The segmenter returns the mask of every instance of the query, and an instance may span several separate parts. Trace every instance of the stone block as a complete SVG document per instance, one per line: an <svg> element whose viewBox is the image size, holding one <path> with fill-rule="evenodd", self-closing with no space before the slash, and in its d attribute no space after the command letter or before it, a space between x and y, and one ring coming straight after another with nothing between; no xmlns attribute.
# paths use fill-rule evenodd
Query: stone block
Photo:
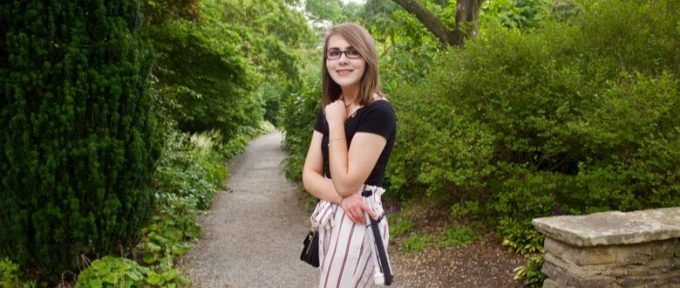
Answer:
<svg viewBox="0 0 680 288"><path fill-rule="evenodd" d="M625 213L617 211L612 211L580 216L565 216L547 217L534 219L532 223L538 231L551 238L579 247L603 245L613 245L643 243L653 241L680 238L680 207L636 211Z"/></svg>
<svg viewBox="0 0 680 288"><path fill-rule="evenodd" d="M555 259L546 254L544 263L541 271L550 279L551 279L561 287L579 287L588 288L611 287L615 284L616 278L610 277L602 276L597 273L592 273L595 271L586 271L577 267L576 268L566 269L563 266L555 265Z"/></svg>
<svg viewBox="0 0 680 288"><path fill-rule="evenodd" d="M649 287L680 288L680 207L622 213L617 211L578 216L553 217L534 219L533 224L541 232L546 235L544 262L542 271L547 277L543 287Z"/></svg>
<svg viewBox="0 0 680 288"><path fill-rule="evenodd" d="M550 238L546 237L544 244L544 248L546 252L549 252L555 256L558 257L567 262L573 263L579 266L594 265L598 265L614 263L617 261L617 254L608 247L607 246L587 247L578 247Z"/></svg>

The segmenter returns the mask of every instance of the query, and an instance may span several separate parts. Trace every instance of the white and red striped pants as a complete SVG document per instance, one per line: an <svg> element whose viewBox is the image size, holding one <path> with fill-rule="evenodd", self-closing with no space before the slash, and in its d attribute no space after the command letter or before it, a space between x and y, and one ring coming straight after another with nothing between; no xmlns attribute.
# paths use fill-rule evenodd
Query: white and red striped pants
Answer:
<svg viewBox="0 0 680 288"><path fill-rule="evenodd" d="M371 287L373 283L374 262L372 257L373 249L373 243L369 243L368 233L372 233L369 226L352 222L345 214L344 210L339 205L322 200L317 205L311 217L312 225L318 228L319 234L320 279L319 288L328 288ZM385 191L382 187L367 185L365 189L372 190L375 201L367 201L375 205L368 205L379 215L383 215L381 196ZM386 250L388 245L389 233L387 220L384 216L379 223L382 238Z"/></svg>

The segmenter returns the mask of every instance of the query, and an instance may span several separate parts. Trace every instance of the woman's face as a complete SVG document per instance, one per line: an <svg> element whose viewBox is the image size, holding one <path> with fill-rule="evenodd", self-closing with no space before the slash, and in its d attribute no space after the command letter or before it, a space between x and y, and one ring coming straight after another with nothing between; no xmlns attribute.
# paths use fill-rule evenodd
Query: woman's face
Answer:
<svg viewBox="0 0 680 288"><path fill-rule="evenodd" d="M329 37L326 54L326 67L330 76L337 84L343 88L359 84L366 68L366 62L355 48L346 41L344 37L336 34Z"/></svg>

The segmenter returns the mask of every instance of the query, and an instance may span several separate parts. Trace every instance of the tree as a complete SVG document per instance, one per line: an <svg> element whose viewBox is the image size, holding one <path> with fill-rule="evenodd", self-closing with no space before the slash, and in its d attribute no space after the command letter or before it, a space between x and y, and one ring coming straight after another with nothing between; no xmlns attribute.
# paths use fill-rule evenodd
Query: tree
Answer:
<svg viewBox="0 0 680 288"><path fill-rule="evenodd" d="M294 51L305 44L312 35L302 15L283 0L268 1L214 0L195 1L183 0L175 3L176 7L149 1L145 15L151 15L150 24L144 27L144 34L153 45L159 57L153 72L158 80L155 86L169 118L175 120L182 131L193 133L209 130L219 130L225 142L243 132L253 130L263 118L276 124L281 97L300 87L299 70L299 60Z"/></svg>
<svg viewBox="0 0 680 288"><path fill-rule="evenodd" d="M159 151L151 96L147 85L153 57L137 32L142 22L138 2L134 0L116 1L45 1L41 0L23 1L16 0L0 3L0 81L0 175L0 245L0 258L8 257L34 276L55 282L66 276L75 274L86 260L102 255L122 253L138 240L139 232L153 209L153 193L150 187L150 176Z"/></svg>
<svg viewBox="0 0 680 288"><path fill-rule="evenodd" d="M448 28L440 18L423 4L415 0L393 0L414 16L444 44L456 46L460 47L464 46L465 39L476 36L477 31L477 22L480 8L485 0L457 0L455 15L455 27L452 29Z"/></svg>

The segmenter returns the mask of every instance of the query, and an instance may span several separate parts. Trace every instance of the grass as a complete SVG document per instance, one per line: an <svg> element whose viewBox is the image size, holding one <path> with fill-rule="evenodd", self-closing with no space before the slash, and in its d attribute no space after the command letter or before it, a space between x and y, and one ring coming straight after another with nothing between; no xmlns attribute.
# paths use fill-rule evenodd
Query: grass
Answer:
<svg viewBox="0 0 680 288"><path fill-rule="evenodd" d="M431 243L431 237L426 235L422 235L417 233L413 233L405 240L402 245L403 249L407 252L417 253L423 251L427 246L430 241Z"/></svg>
<svg viewBox="0 0 680 288"><path fill-rule="evenodd" d="M408 231L412 229L414 225L411 220L402 216L398 214L389 214L388 217L390 238L393 239L400 236L405 235Z"/></svg>
<svg viewBox="0 0 680 288"><path fill-rule="evenodd" d="M438 244L439 247L458 247L463 246L468 244L476 239L476 235L474 231L470 228L466 226L460 226L458 227L452 227L446 230L443 234L443 238Z"/></svg>

